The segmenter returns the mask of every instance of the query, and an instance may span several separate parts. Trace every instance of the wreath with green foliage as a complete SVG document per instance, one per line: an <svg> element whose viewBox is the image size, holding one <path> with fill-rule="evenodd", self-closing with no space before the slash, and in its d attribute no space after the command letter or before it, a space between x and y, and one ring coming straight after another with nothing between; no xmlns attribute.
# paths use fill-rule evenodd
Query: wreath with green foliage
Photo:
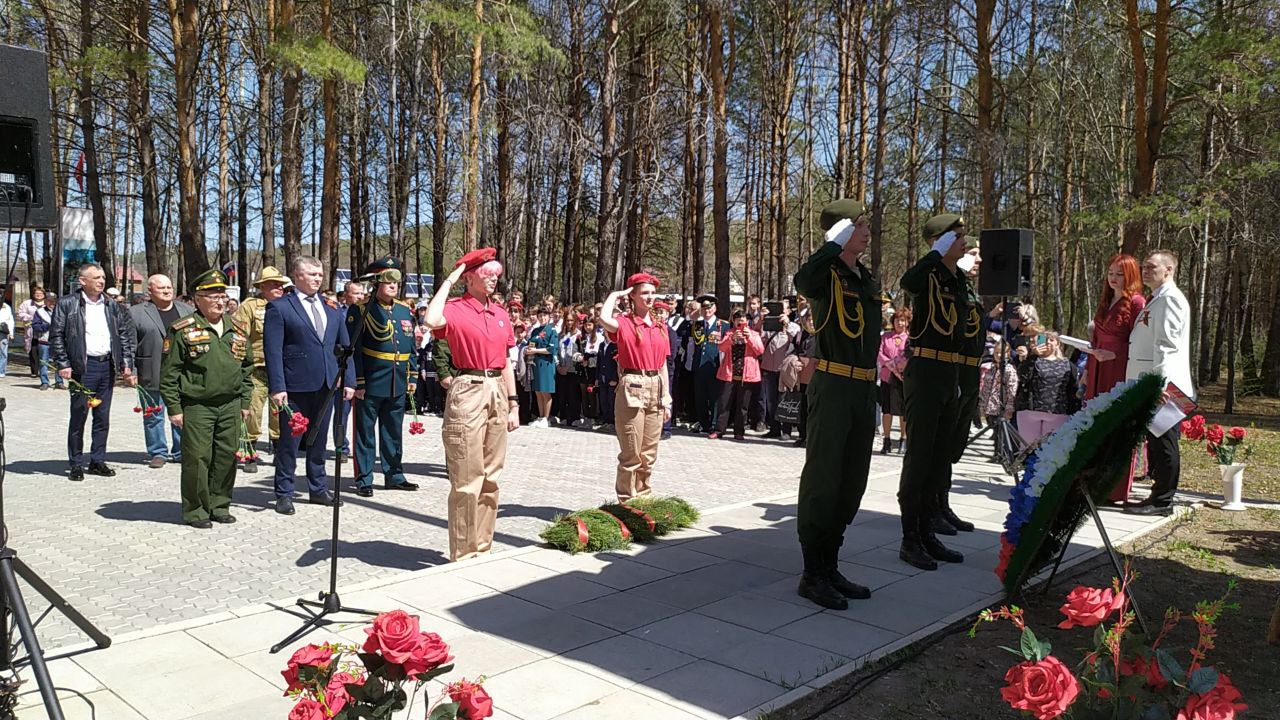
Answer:
<svg viewBox="0 0 1280 720"><path fill-rule="evenodd" d="M685 500L675 497L656 498L647 496L632 499L622 503L607 503L597 507L557 516L540 534L541 538L551 546L573 553L584 551L594 552L627 548L632 541L648 542L678 529L690 526L699 519L699 512Z"/></svg>
<svg viewBox="0 0 1280 720"><path fill-rule="evenodd" d="M1140 443L1160 402L1165 383L1160 375L1146 373L1140 379L1121 383L1108 392L1094 398L1026 458L1023 475L1010 493L1009 510L1001 540L1000 559L995 571L1009 594L1016 592L1028 578L1053 561L1084 520L1089 507L1076 485L1081 482L1096 504L1103 501L1128 472L1134 448Z"/></svg>

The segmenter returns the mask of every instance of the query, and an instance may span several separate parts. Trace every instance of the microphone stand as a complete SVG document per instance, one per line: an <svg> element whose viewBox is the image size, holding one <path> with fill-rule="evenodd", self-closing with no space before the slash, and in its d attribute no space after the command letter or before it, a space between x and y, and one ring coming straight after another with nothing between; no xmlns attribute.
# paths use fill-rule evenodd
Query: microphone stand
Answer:
<svg viewBox="0 0 1280 720"><path fill-rule="evenodd" d="M269 649L273 655L289 644L320 626L335 623L326 616L336 613L351 613L369 615L376 615L380 612L344 606L337 592L338 553L341 498L341 475L342 463L335 453L333 480L332 528L330 542L330 567L328 591L319 591L318 600L298 599L296 603L309 617L298 629ZM337 375L322 407L331 407L338 392L345 388L345 371L364 331L368 312L367 307L361 304L361 320L347 347L334 349L338 364ZM308 448L319 438L319 423L318 423L307 432L306 440ZM335 420L340 436L346 438L345 425L347 413L342 413Z"/></svg>

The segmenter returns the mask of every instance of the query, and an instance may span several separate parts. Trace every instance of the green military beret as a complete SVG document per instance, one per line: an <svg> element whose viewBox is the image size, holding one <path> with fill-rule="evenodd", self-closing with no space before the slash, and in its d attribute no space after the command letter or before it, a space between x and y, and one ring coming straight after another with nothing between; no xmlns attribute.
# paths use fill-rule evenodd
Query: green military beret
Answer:
<svg viewBox="0 0 1280 720"><path fill-rule="evenodd" d="M197 276L189 282L188 290L191 295L195 295L198 292L208 290L225 290L228 285L228 280L226 275L218 269L214 268L206 271Z"/></svg>
<svg viewBox="0 0 1280 720"><path fill-rule="evenodd" d="M820 224L824 232L828 230L843 219L855 220L866 212L864 204L856 200L846 198L832 201L821 209Z"/></svg>
<svg viewBox="0 0 1280 720"><path fill-rule="evenodd" d="M381 283L399 283L402 278L399 261L392 257L386 256L371 263L366 267L365 274L372 282Z"/></svg>
<svg viewBox="0 0 1280 720"><path fill-rule="evenodd" d="M933 217L926 221L923 227L922 233L923 237L927 239L939 236L950 230L964 227L964 220L960 215L951 213L945 213Z"/></svg>

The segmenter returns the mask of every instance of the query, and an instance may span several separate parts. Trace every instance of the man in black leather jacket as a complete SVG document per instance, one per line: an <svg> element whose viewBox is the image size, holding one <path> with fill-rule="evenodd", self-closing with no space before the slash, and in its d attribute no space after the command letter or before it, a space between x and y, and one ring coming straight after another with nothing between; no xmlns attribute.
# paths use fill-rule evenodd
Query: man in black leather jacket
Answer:
<svg viewBox="0 0 1280 720"><path fill-rule="evenodd" d="M89 262L79 269L80 290L68 294L58 301L51 320L50 337L50 356L61 378L78 382L83 389L71 391L71 415L68 430L68 455L71 481L83 480L85 469L83 446L84 425L91 408L93 412L92 439L87 472L108 477L116 474L105 462L110 416L110 407L115 379L118 373L131 385L137 384L134 369L135 333L128 309L103 294L105 279L101 265Z"/></svg>

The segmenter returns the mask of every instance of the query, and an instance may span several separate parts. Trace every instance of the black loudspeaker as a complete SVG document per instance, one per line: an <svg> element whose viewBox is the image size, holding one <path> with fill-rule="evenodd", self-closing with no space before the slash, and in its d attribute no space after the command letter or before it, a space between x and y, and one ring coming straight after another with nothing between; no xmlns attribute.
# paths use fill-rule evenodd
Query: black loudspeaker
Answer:
<svg viewBox="0 0 1280 720"><path fill-rule="evenodd" d="M53 228L57 222L57 209L54 203L49 95L46 55L40 51L0 44L0 107L0 225L16 228Z"/></svg>
<svg viewBox="0 0 1280 720"><path fill-rule="evenodd" d="M1021 228L982 229L979 238L981 262L978 281L978 293L984 296L1024 297L1030 294L1032 289L1033 255L1034 235L1032 230Z"/></svg>

